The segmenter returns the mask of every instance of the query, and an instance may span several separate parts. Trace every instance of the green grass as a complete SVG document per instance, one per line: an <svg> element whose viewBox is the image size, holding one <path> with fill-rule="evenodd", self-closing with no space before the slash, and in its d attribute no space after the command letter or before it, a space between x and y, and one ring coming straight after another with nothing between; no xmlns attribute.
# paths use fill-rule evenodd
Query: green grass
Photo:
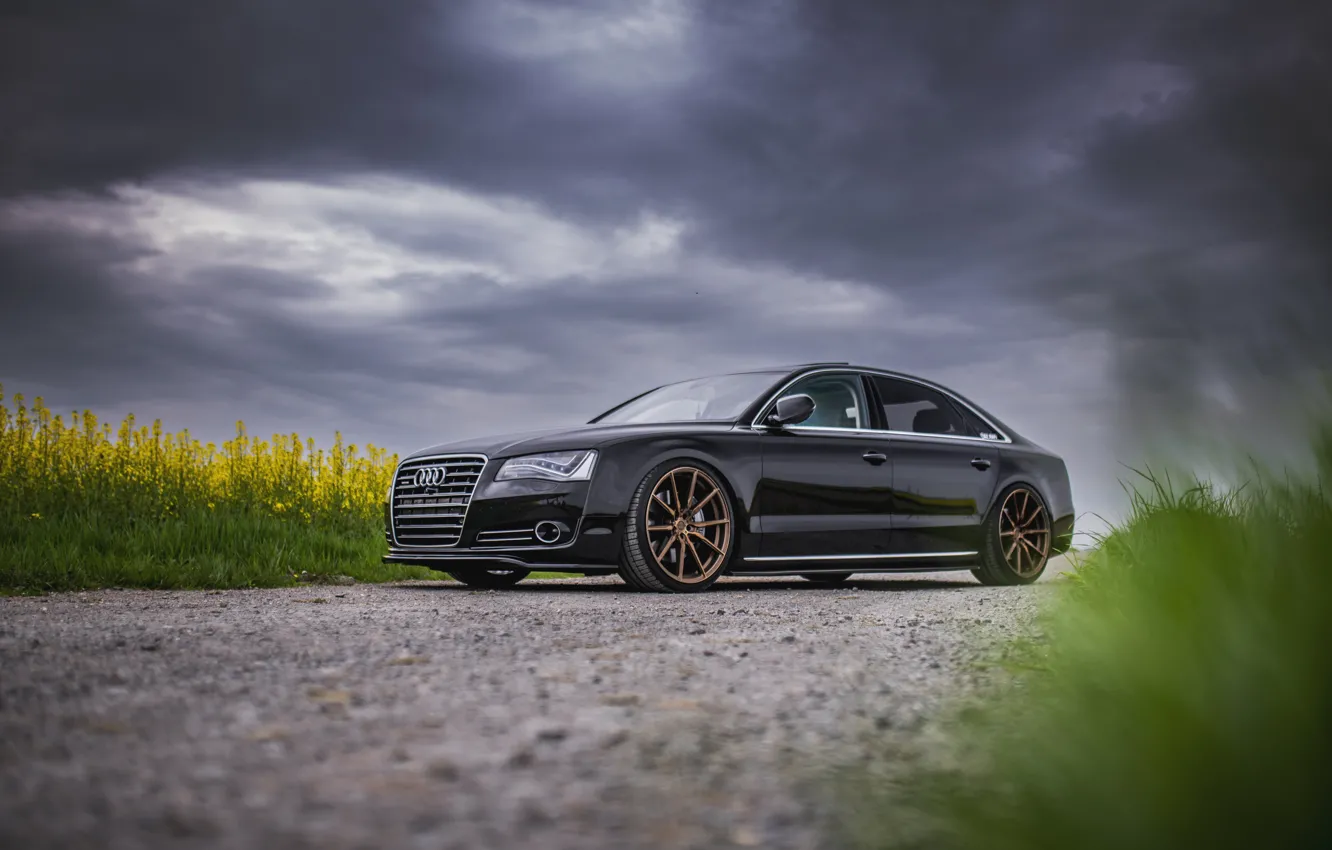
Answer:
<svg viewBox="0 0 1332 850"><path fill-rule="evenodd" d="M193 511L177 517L149 519L94 511L72 512L54 517L0 517L0 592L11 594L106 588L210 589L290 586L302 572L315 580L346 575L363 583L414 579L446 580L446 574L421 567L386 565L379 560L386 551L381 525L348 517L336 524L308 524L239 509ZM554 573L533 573L533 578L565 577Z"/></svg>
<svg viewBox="0 0 1332 850"><path fill-rule="evenodd" d="M1332 585L1332 429L1317 440L1318 469L1300 482L1260 475L1239 493L1223 494L1201 485L1177 487L1145 475L1149 488L1135 495L1131 516L1080 566L1043 623L1044 640L1005 648L1017 672L963 707L947 730L949 744L918 767L863 789L847 822L847 846L1004 850L1309 847L1332 845Z"/></svg>
<svg viewBox="0 0 1332 850"><path fill-rule="evenodd" d="M336 526L303 523L238 510L204 510L166 519L111 516L91 510L52 517L13 519L0 524L0 587L27 592L37 592L109 587L164 588L215 588L290 586L302 571L316 577L345 575L361 581L438 578L442 575L424 568L383 565L379 559L386 549L379 525L351 520Z"/></svg>

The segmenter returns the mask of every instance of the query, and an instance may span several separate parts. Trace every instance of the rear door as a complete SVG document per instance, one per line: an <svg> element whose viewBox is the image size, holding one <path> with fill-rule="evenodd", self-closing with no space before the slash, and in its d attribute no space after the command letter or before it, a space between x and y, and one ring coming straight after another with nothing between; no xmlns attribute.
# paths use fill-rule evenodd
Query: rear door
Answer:
<svg viewBox="0 0 1332 850"><path fill-rule="evenodd" d="M755 510L762 531L759 554L746 557L747 567L781 569L802 558L889 553L892 518L892 469L888 436L874 432L868 394L860 374L853 372L823 372L803 378L783 394L809 394L815 401L815 412L806 422L762 434L762 476L756 493Z"/></svg>
<svg viewBox="0 0 1332 850"><path fill-rule="evenodd" d="M892 516L894 553L930 555L979 551L981 524L998 481L998 446L978 434L974 416L937 390L913 381L874 375L871 382L883 425L890 433L893 480Z"/></svg>

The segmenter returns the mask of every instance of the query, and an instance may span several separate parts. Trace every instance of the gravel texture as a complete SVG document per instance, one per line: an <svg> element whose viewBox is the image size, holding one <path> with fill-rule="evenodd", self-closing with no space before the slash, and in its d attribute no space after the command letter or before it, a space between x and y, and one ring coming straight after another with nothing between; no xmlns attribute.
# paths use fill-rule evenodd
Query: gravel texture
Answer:
<svg viewBox="0 0 1332 850"><path fill-rule="evenodd" d="M973 681L974 656L987 642L1027 628L1063 564L1055 563L1040 584L1026 588L983 588L966 573L864 578L830 589L795 579L725 580L703 595L657 595L629 592L617 578L527 582L510 591L476 591L446 582L213 592L104 591L0 600L0 847L450 848L821 847L839 815L825 770L860 760L887 736L918 734L951 694Z"/></svg>

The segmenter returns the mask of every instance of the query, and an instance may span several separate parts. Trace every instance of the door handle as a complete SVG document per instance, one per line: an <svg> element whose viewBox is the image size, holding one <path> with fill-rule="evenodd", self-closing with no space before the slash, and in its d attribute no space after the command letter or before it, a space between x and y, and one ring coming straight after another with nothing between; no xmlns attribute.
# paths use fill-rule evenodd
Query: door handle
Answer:
<svg viewBox="0 0 1332 850"><path fill-rule="evenodd" d="M868 451L862 455L862 459L873 465L878 465L887 461L888 459L887 455L881 452L875 451Z"/></svg>
<svg viewBox="0 0 1332 850"><path fill-rule="evenodd" d="M970 461L971 465L977 469L983 471L991 467L991 460L981 457L977 457Z"/></svg>

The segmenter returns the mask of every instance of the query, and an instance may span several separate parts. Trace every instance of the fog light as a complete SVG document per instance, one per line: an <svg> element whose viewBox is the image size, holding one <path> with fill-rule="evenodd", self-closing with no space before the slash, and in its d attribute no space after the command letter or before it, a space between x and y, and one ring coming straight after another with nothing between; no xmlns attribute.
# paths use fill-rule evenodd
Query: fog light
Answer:
<svg viewBox="0 0 1332 850"><path fill-rule="evenodd" d="M543 521L538 523L535 527L534 533L538 541L544 544L552 544L558 541L563 533L564 529L560 524L550 521Z"/></svg>

